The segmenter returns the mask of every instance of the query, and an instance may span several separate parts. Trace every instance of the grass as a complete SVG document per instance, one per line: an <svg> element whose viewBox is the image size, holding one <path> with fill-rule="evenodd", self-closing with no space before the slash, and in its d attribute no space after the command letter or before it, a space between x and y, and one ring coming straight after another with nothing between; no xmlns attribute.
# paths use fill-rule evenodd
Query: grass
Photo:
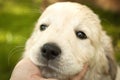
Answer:
<svg viewBox="0 0 120 80"><path fill-rule="evenodd" d="M28 3L23 1L21 2L17 0L18 1L14 1L10 0L12 1L1 2L0 4L3 5L0 8L1 8L0 15L0 65L1 63L0 70L0 79L3 80L9 80L10 75L15 65L20 58L20 55L21 57L23 50L24 52L24 46L27 39L30 35L37 19L40 15L39 9L36 8L36 6L30 6L34 4L32 2Z"/></svg>

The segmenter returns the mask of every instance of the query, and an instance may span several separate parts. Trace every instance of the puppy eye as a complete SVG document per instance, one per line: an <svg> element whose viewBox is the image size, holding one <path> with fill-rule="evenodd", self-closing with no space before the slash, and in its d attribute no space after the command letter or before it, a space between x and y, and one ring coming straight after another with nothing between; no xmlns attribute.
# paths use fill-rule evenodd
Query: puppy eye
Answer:
<svg viewBox="0 0 120 80"><path fill-rule="evenodd" d="M40 30L43 31L48 27L46 24L41 24L40 26Z"/></svg>
<svg viewBox="0 0 120 80"><path fill-rule="evenodd" d="M76 34L77 37L81 39L87 39L87 37L85 33L81 31L77 31Z"/></svg>

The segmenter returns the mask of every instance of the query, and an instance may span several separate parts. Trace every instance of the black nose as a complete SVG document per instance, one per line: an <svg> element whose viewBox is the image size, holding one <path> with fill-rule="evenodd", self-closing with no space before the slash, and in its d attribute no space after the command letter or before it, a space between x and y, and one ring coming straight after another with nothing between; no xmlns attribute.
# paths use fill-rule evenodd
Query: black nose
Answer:
<svg viewBox="0 0 120 80"><path fill-rule="evenodd" d="M54 59L60 55L61 51L61 50L56 44L50 43L46 43L46 45L45 43L41 49L41 52L42 56L48 60L50 60Z"/></svg>

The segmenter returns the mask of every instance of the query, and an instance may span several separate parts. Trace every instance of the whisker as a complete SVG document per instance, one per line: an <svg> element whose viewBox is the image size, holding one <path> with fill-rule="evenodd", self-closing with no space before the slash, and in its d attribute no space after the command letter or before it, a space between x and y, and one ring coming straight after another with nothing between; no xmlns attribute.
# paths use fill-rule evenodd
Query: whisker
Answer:
<svg viewBox="0 0 120 80"><path fill-rule="evenodd" d="M9 65L11 57L16 53L20 52L24 50L24 46L16 46L16 47L12 49L8 55L8 65Z"/></svg>

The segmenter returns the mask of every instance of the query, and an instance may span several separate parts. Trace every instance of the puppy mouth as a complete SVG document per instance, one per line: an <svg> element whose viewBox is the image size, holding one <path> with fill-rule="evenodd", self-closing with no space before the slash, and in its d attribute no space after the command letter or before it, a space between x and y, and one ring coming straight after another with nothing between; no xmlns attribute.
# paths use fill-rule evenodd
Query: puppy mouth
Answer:
<svg viewBox="0 0 120 80"><path fill-rule="evenodd" d="M41 68L44 70L49 70L57 72L59 72L59 64L56 64L55 61L51 61L50 59L50 61L42 60L40 67Z"/></svg>
<svg viewBox="0 0 120 80"><path fill-rule="evenodd" d="M49 71L56 71L54 69L48 66L41 66L42 70Z"/></svg>
<svg viewBox="0 0 120 80"><path fill-rule="evenodd" d="M59 73L59 77L60 75L64 75L64 71L59 67L59 65L58 66L55 66L56 65L50 64L50 63L46 64L44 66L40 66L40 69L43 76L43 77L45 77L45 78L51 78L51 76L53 77L57 77ZM47 74L50 74L50 75L47 75ZM50 75L51 75L51 76Z"/></svg>

